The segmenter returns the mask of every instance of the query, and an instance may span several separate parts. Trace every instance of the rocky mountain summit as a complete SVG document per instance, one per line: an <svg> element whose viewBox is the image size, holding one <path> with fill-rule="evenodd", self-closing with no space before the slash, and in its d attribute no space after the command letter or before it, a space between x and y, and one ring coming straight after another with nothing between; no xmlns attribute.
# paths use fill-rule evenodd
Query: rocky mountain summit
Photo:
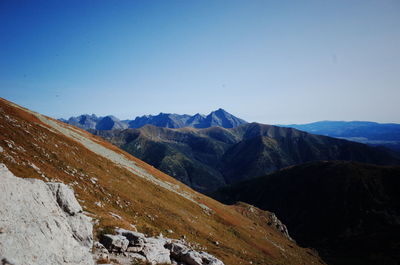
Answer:
<svg viewBox="0 0 400 265"><path fill-rule="evenodd" d="M161 113L155 116L149 115L138 117L134 120L129 122L129 128L139 128L145 125L153 125L158 127L173 128L191 127L196 128L207 128L215 126L226 128L233 128L246 123L246 121L240 119L220 108L219 110L213 111L206 116L198 113L192 116L188 115L184 115L172 114Z"/></svg>
<svg viewBox="0 0 400 265"><path fill-rule="evenodd" d="M86 114L75 117L71 117L68 120L64 119L59 120L86 130L108 130L132 128L139 128L146 125L151 125L159 127L172 128L192 127L195 128L207 128L215 126L226 128L232 128L246 123L246 121L240 119L220 108L219 110L213 111L208 115L196 114L192 116L185 114L181 115L179 114L161 113L157 115L146 115L130 120L120 120L113 116L98 117L94 114L90 115Z"/></svg>
<svg viewBox="0 0 400 265"><path fill-rule="evenodd" d="M99 117L94 114L90 115L86 114L75 117L71 117L67 120L65 119L61 119L59 120L69 124L70 124L82 129L89 130L89 129L102 130L124 129L128 128L128 124L125 122L120 121L119 119L113 116L109 115L110 116Z"/></svg>

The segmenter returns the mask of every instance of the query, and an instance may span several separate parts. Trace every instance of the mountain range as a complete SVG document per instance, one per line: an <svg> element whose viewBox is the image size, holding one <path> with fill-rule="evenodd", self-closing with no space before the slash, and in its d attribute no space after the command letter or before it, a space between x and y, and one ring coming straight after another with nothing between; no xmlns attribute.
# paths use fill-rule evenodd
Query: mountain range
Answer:
<svg viewBox="0 0 400 265"><path fill-rule="evenodd" d="M133 128L139 128L146 125L153 125L158 127L171 128L181 128L185 127L202 128L207 128L215 126L226 128L234 128L247 122L231 114L220 108L219 110L213 111L208 115L197 114L193 115L179 114L161 113L157 115L146 115L130 120L121 120L111 115L100 117L93 114L91 115L86 114L75 117L70 117L68 120L64 119L59 120L86 130L109 130ZM288 127L315 134L328 136L366 144L373 146L383 146L396 152L400 152L400 124L389 123L385 124L365 121L319 121L313 123L301 124L277 125L281 127Z"/></svg>
<svg viewBox="0 0 400 265"><path fill-rule="evenodd" d="M191 126L168 128L146 124L137 128L126 128L127 123L111 116L99 118L93 115L82 116L71 121L87 127L88 132L21 107L0 98L0 161L16 176L24 178L36 178L49 182L63 182L73 189L85 213L93 219L96 240L116 227L137 230L151 236L167 234L169 238L182 238L200 250L205 250L227 264L326 264L342 265L347 264L398 264L400 258L398 251L400 232L400 159L398 154L385 148L309 133L295 129L255 123L244 123L234 126L224 110L216 110L207 123L212 127L198 128ZM218 199L221 203L193 190L183 183ZM231 129L209 124L228 124L222 120L230 120ZM196 124L188 119L184 124ZM317 252L303 247L313 247ZM167 127L173 123L163 123Z"/></svg>
<svg viewBox="0 0 400 265"><path fill-rule="evenodd" d="M400 260L399 244L400 232L400 166L393 167L372 165L341 161L319 161L286 168L269 175L238 183L214 193L214 197L226 203L241 201L275 212L287 226L292 235L300 245L306 245L317 249L323 258L330 264L360 264L364 265L387 264L397 264Z"/></svg>
<svg viewBox="0 0 400 265"><path fill-rule="evenodd" d="M152 125L160 127L171 128L193 127L194 128L206 128L214 126L217 126L225 128L232 128L247 122L236 117L220 108L219 110L213 111L208 115L196 114L192 116L185 114L181 115L177 114L161 113L157 115L146 115L139 117L137 117L133 120L121 120L111 115L102 117L98 117L94 114L90 115L86 114L75 117L72 117L67 120L65 119L59 119L64 122L86 130L92 129L99 130L108 130L132 128L139 128L145 125Z"/></svg>
<svg viewBox="0 0 400 265"><path fill-rule="evenodd" d="M201 192L209 192L221 187L243 180L264 175L288 166L319 160L344 160L378 164L400 164L400 159L397 154L388 150L345 140L312 134L295 129L255 123L248 123L232 128L212 127L203 129L189 128L171 129L146 125L137 129L113 130L109 131L91 130L93 134L98 135L129 153L141 159L180 181Z"/></svg>
<svg viewBox="0 0 400 265"><path fill-rule="evenodd" d="M373 122L361 121L353 121L349 122L341 121L320 121L318 122L303 124L280 125L282 126L295 128L304 131L315 134L323 135L340 138L363 143L376 146L384 146L396 151L400 151L400 124L389 123L385 124Z"/></svg>
<svg viewBox="0 0 400 265"><path fill-rule="evenodd" d="M227 264L324 264L315 251L300 247L288 237L275 215L244 203L231 206L225 205L195 191L144 162L101 139L85 131L29 110L0 98L0 163L5 165L18 178L35 178L47 182L62 182L72 188L85 213L90 216L94 224L94 239L99 240L100 235L113 233L116 227L138 231L161 239L163 234L173 239L183 239L196 249L210 253ZM0 244L12 244L13 240L8 231L1 228ZM30 226L20 227L28 243L32 233L41 231L33 231ZM1 214L8 214L7 207L19 208L21 201L11 205L1 205L6 210ZM61 224L52 222L50 227L45 225L50 220L42 220L44 229L49 229ZM196 263L187 261L182 264L206 264L201 260ZM17 249L21 257L26 249ZM43 248L41 257L49 250ZM85 228L71 226L75 229L84 230ZM0 256L3 264L9 263ZM38 264L33 261L23 264ZM125 264L138 264L133 261ZM109 235L117 240L118 236ZM41 199L40 194L33 195ZM81 217L72 215L72 219ZM126 260L130 257L120 256ZM29 205L29 201L24 201L25 204Z"/></svg>

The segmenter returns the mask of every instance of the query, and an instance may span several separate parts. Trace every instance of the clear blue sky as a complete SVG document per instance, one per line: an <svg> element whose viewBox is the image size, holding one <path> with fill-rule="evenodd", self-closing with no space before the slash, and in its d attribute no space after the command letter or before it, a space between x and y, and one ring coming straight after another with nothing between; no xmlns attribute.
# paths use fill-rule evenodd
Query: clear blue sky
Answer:
<svg viewBox="0 0 400 265"><path fill-rule="evenodd" d="M166 112L193 114L199 112L205 114L220 107L246 120L267 123L298 123L322 120L368 120L382 122L400 122L400 0L366 0L254 1L214 0L154 1L150 0L126 1L72 1L28 1L0 0L0 96L36 111L58 118L85 113L112 114L120 118L133 118L138 115Z"/></svg>

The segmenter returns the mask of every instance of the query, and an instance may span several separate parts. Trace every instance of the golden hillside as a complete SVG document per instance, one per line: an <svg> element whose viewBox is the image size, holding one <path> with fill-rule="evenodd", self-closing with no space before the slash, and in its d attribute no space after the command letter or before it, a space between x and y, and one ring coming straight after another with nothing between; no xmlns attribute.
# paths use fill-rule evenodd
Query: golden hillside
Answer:
<svg viewBox="0 0 400 265"><path fill-rule="evenodd" d="M111 225L131 229L133 224L140 231L152 235L162 233L174 238L185 236L188 241L198 245L228 264L319 264L323 264L317 254L308 249L301 248L268 225L265 213L246 205L227 206L196 192L140 160L122 151L116 147L82 130L20 107L0 98L0 162L5 164L17 177L31 177L49 181L61 181L72 187L85 211L96 220L96 231Z"/></svg>

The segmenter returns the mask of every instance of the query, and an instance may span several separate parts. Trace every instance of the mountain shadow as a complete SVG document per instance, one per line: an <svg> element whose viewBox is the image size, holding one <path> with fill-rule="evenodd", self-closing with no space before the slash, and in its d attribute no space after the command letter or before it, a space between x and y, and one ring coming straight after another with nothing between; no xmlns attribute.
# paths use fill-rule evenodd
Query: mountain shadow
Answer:
<svg viewBox="0 0 400 265"><path fill-rule="evenodd" d="M213 193L213 197L225 203L233 203L237 201L242 201L275 213L287 226L292 237L301 245L316 248L328 264L361 264L365 265L382 264L399 264L400 260L399 248L400 244L400 166L381 166L341 161L322 161L308 163L287 168L266 176L238 183Z"/></svg>

